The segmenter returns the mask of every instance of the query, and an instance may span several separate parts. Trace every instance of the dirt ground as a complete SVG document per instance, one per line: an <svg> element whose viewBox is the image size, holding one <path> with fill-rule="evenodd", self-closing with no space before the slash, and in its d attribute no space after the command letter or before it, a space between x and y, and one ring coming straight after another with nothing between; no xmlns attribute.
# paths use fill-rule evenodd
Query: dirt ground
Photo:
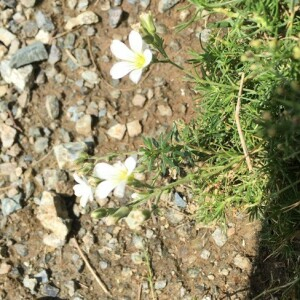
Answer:
<svg viewBox="0 0 300 300"><path fill-rule="evenodd" d="M119 83L110 79L109 70L114 62L109 47L113 37L127 37L131 24L138 22L138 16L144 9L137 3L133 5L125 0L121 6L125 15L117 29L109 26L108 12L101 9L110 2L100 1L91 1L87 9L96 13L102 19L99 23L73 30L76 37L74 48L90 48L101 82L92 88L77 85L82 70L94 69L93 64L72 70L67 66L68 54L63 48L61 61L55 64L56 75L65 76L63 83L48 75L46 80L34 84L30 90L31 97L20 118L14 118L19 129L16 142L22 151L16 156L11 158L9 162L16 162L22 169L21 186L30 181L34 183L34 191L31 197L24 202L22 208L7 216L0 215L0 269L9 264L8 272L0 271L0 300L46 299L114 299L118 300L141 299L206 299L248 299L252 265L257 249L257 235L260 229L260 222L249 222L248 217L241 212L233 212L228 218L227 227L207 226L197 224L182 210L175 206L172 200L174 191L162 204L160 215L148 221L140 232L132 232L122 222L115 226L107 226L101 221L93 221L88 213L98 205L92 202L85 213L74 211L74 205L79 201L74 197L72 188L74 184L71 174L67 175L68 180L57 183L56 192L62 195L72 221L72 228L67 241L63 247L54 249L43 244L44 229L37 218L38 200L48 185L38 183L38 174L43 174L45 169L58 170L57 162L52 151L53 146L63 142L62 129L68 132L71 141L84 141L88 139L78 133L68 111L71 106L81 106L85 113L92 102L105 103L107 112L101 119L93 115L92 146L95 155L102 155L110 151L126 151L138 148L142 143L142 136L157 136L171 127L173 120L182 119L187 121L193 117L193 100L196 96L180 71L168 65L152 65L137 87L127 79L122 79ZM178 10L188 5L183 2L163 13L157 12L158 1L151 1L149 8L154 15L167 45L167 51L178 63L187 60L187 49L202 51L196 33L205 22L200 22L177 34L174 29L184 14ZM67 18L80 14L77 10L68 8L67 1L38 1L28 14L28 20L33 19L33 13L38 10L51 17L55 27L52 43L63 44L66 37L63 28ZM115 122L124 124L138 119L142 126L142 133L136 137L130 137L127 132L121 141L108 137L107 131ZM50 130L49 147L42 154L35 151L32 127ZM45 108L45 98L49 95L57 96L61 103L59 119L51 120ZM112 298L103 292L72 241L74 237L93 268L111 293ZM44 270L48 276L45 282L37 282L32 290L24 285L24 279L31 279ZM2 99L14 105L20 93L11 85ZM35 76L53 71L47 61L38 64ZM133 106L132 100L135 94L147 95L144 107ZM89 27L96 29L96 34L88 38L86 33ZM21 28L16 34L24 46L27 38L22 37ZM4 163L8 150L2 149L1 163ZM157 108L162 104L169 112L165 115ZM223 243L221 247L214 234L217 230ZM184 195L189 205L194 205L192 197ZM3 186L9 185L15 188L14 183L3 180ZM7 196L10 190L3 190L1 199ZM186 11L193 13L193 8L189 7ZM152 281L154 288L153 294L150 287ZM30 155L32 160L25 161Z"/></svg>

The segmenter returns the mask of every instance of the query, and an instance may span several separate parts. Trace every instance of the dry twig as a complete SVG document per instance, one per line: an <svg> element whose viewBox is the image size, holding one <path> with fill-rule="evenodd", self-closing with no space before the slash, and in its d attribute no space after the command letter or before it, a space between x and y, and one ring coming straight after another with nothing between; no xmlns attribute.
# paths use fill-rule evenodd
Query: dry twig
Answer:
<svg viewBox="0 0 300 300"><path fill-rule="evenodd" d="M245 75L246 74L242 73L241 78L239 90L238 97L235 114L235 119L237 126L238 131L240 139L244 154L248 169L251 172L253 169L249 154L246 143L245 142L244 136L241 128L239 115L241 107L241 99L243 87L244 79Z"/></svg>
<svg viewBox="0 0 300 300"><path fill-rule="evenodd" d="M85 256L80 248L76 239L77 238L72 238L72 240L81 257L84 261L89 270L101 288L105 293L111 297L112 297L112 294L110 293L105 285L97 275L95 271L93 269Z"/></svg>

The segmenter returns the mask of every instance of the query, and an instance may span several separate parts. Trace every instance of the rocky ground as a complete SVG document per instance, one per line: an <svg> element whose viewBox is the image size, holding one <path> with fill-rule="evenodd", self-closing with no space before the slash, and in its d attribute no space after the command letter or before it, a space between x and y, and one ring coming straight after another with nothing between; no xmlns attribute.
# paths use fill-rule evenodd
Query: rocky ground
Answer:
<svg viewBox="0 0 300 300"><path fill-rule="evenodd" d="M70 0L62 1L0 0L0 138L1 142L0 171L0 299L44 299L50 298L75 300L86 299L248 299L249 279L256 250L256 235L260 228L259 222L250 223L246 215L232 211L226 228L201 226L190 219L187 213L195 207L192 197L177 190L163 199L160 216L150 220L140 232L132 232L122 222L115 226L107 226L101 221L93 221L88 213L104 203L90 203L86 209L81 208L73 194L74 181L70 170L77 154L86 147L97 156L112 151L127 151L139 148L142 136L157 136L171 127L173 120L182 119L189 121L193 114L193 94L188 84L182 80L182 73L166 65L152 65L137 87L127 80L112 80L108 73L114 61L109 49L112 39L126 40L132 24L137 23L140 12L150 9L155 15L158 31L165 39L168 53L178 64L185 64L187 49L193 48L200 51L199 34L204 29L204 20L178 34L174 34L174 27L192 14L194 9L174 0L116 0L112 1ZM111 296L104 292L89 269L84 256L104 283ZM104 205L115 206L114 198Z"/></svg>

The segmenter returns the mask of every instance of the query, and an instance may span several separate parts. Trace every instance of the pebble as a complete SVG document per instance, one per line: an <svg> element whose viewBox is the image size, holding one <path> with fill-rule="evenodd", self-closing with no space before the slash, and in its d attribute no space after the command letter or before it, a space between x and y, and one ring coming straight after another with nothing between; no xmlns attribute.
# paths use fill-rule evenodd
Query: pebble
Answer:
<svg viewBox="0 0 300 300"><path fill-rule="evenodd" d="M50 49L49 57L48 58L48 62L53 65L59 61L61 60L62 55L60 49L54 44L53 43Z"/></svg>
<svg viewBox="0 0 300 300"><path fill-rule="evenodd" d="M50 32L54 30L55 28L55 27L50 17L46 16L43 12L39 11L38 10L35 14L35 17L38 28L43 30L46 31Z"/></svg>
<svg viewBox="0 0 300 300"><path fill-rule="evenodd" d="M140 5L145 9L149 7L147 6L149 6L151 1L149 0L140 0Z"/></svg>
<svg viewBox="0 0 300 300"><path fill-rule="evenodd" d="M41 289L40 289L42 294L49 297L56 298L60 291L57 287L55 287L49 284L44 284L46 285L43 285Z"/></svg>
<svg viewBox="0 0 300 300"><path fill-rule="evenodd" d="M165 288L167 284L167 280L157 280L154 285L154 287L156 290L160 290Z"/></svg>
<svg viewBox="0 0 300 300"><path fill-rule="evenodd" d="M79 0L78 4L77 5L77 9L80 11L84 11L88 8L89 4L89 1L87 0Z"/></svg>
<svg viewBox="0 0 300 300"><path fill-rule="evenodd" d="M192 278L197 278L199 276L200 272L201 271L197 268L189 268L187 272L189 277Z"/></svg>
<svg viewBox="0 0 300 300"><path fill-rule="evenodd" d="M75 162L79 157L82 152L86 152L87 151L87 147L85 143L81 142L72 142L68 143L65 143L57 145L54 148L54 152L58 165L60 169L72 170L76 167L76 163Z"/></svg>
<svg viewBox="0 0 300 300"><path fill-rule="evenodd" d="M160 0L158 4L158 10L160 13L164 13L165 12L174 6L181 1L179 0Z"/></svg>
<svg viewBox="0 0 300 300"><path fill-rule="evenodd" d="M38 33L35 37L35 40L40 42L44 44L49 44L52 36L51 35L50 33L44 30L40 29Z"/></svg>
<svg viewBox="0 0 300 300"><path fill-rule="evenodd" d="M19 243L16 244L13 246L14 248L18 254L19 255L23 257L27 256L29 252L27 246L26 246L22 244L17 244Z"/></svg>
<svg viewBox="0 0 300 300"><path fill-rule="evenodd" d="M17 132L14 128L3 123L4 124L0 124L0 129L1 133L0 136L3 148L8 148L12 146L15 140L15 139Z"/></svg>
<svg viewBox="0 0 300 300"><path fill-rule="evenodd" d="M107 134L111 137L118 140L122 140L125 134L126 130L126 126L118 123L109 128L109 130L107 130Z"/></svg>
<svg viewBox="0 0 300 300"><path fill-rule="evenodd" d="M176 210L171 208L167 210L166 215L167 220L172 224L175 225L179 224L184 218L184 215Z"/></svg>
<svg viewBox="0 0 300 300"><path fill-rule="evenodd" d="M39 281L37 282L43 283L47 283L49 280L48 275L46 271L46 270L43 269L43 270L33 276Z"/></svg>
<svg viewBox="0 0 300 300"><path fill-rule="evenodd" d="M5 216L7 216L13 213L22 208L21 203L22 198L22 194L17 194L19 195L14 196L11 198L5 198L1 201L2 207L2 214Z"/></svg>
<svg viewBox="0 0 300 300"><path fill-rule="evenodd" d="M203 250L202 251L200 255L201 258L206 260L210 257L211 253L211 252L205 249Z"/></svg>
<svg viewBox="0 0 300 300"><path fill-rule="evenodd" d="M140 135L142 132L142 127L140 123L141 122L137 120L133 120L135 121L132 121L126 124L127 129L128 133L128 134L130 137L134 137Z"/></svg>
<svg viewBox="0 0 300 300"><path fill-rule="evenodd" d="M49 139L46 137L38 137L35 142L34 145L34 149L36 153L42 153L48 149L49 143Z"/></svg>
<svg viewBox="0 0 300 300"><path fill-rule="evenodd" d="M43 43L39 42L36 42L28 46L22 48L17 51L12 57L10 63L10 67L13 68L18 68L34 62L36 62L49 59L48 58L48 54L45 47Z"/></svg>
<svg viewBox="0 0 300 300"><path fill-rule="evenodd" d="M68 293L70 297L74 296L76 289L76 284L74 280L70 280L66 282L65 281L64 286L68 289Z"/></svg>
<svg viewBox="0 0 300 300"><path fill-rule="evenodd" d="M222 229L218 227L214 232L213 231L212 237L218 247L220 247L224 246L227 241L227 239L226 234L221 230Z"/></svg>
<svg viewBox="0 0 300 300"><path fill-rule="evenodd" d="M37 218L41 223L44 228L53 232L44 236L43 242L47 245L55 248L64 245L68 234L70 229L70 220L68 217L68 213L64 202L60 196L54 192L50 192L44 191L42 195L41 201L37 213Z"/></svg>
<svg viewBox="0 0 300 300"><path fill-rule="evenodd" d="M91 61L89 57L88 52L86 49L76 48L74 54L76 59L79 64L79 65L84 66L89 66L91 63Z"/></svg>
<svg viewBox="0 0 300 300"><path fill-rule="evenodd" d="M27 8L31 8L34 7L36 0L20 0L21 4Z"/></svg>
<svg viewBox="0 0 300 300"><path fill-rule="evenodd" d="M122 18L123 11L121 7L113 7L108 10L109 18L109 24L111 28L116 28L119 24Z"/></svg>
<svg viewBox="0 0 300 300"><path fill-rule="evenodd" d="M204 41L205 43L209 41L211 34L211 29L205 29L201 31L199 35L199 37L203 43Z"/></svg>
<svg viewBox="0 0 300 300"><path fill-rule="evenodd" d="M3 275L9 273L11 269L11 265L8 264L4 262L0 264L0 275Z"/></svg>
<svg viewBox="0 0 300 300"><path fill-rule="evenodd" d="M96 84L98 84L100 81L99 75L96 72L87 70L87 71L82 72L81 76L84 80L93 85Z"/></svg>
<svg viewBox="0 0 300 300"><path fill-rule="evenodd" d="M27 275L26 275L23 280L23 283L24 287L28 288L30 290L31 294L36 294L36 291L35 290L37 286L38 282L36 278L31 278Z"/></svg>
<svg viewBox="0 0 300 300"><path fill-rule="evenodd" d="M132 242L135 247L136 248L141 250L144 249L144 241L142 237L137 235L134 235L132 239Z"/></svg>
<svg viewBox="0 0 300 300"><path fill-rule="evenodd" d="M11 8L15 8L17 4L17 1L15 0L2 0L2 1L7 7Z"/></svg>
<svg viewBox="0 0 300 300"><path fill-rule="evenodd" d="M248 273L251 269L251 263L250 259L239 254L237 254L234 258L234 265L235 265L241 269L247 271Z"/></svg>
<svg viewBox="0 0 300 300"><path fill-rule="evenodd" d="M159 114L162 116L171 117L172 115L172 110L170 106L168 105L159 105L157 106Z"/></svg>
<svg viewBox="0 0 300 300"><path fill-rule="evenodd" d="M114 0L113 5L114 6L121 6L122 2L122 0Z"/></svg>
<svg viewBox="0 0 300 300"><path fill-rule="evenodd" d="M77 0L67 0L67 4L70 9L73 10L74 10L77 4Z"/></svg>
<svg viewBox="0 0 300 300"><path fill-rule="evenodd" d="M141 107L141 109L144 105L146 101L146 97L144 95L140 94L135 94L135 95L132 100L133 105L136 106Z"/></svg>
<svg viewBox="0 0 300 300"><path fill-rule="evenodd" d="M14 84L17 89L22 92L25 88L26 87L30 87L33 83L33 67L30 65L17 69L13 69L10 67L10 63L8 60L4 60L0 62L0 72L3 79L9 84Z"/></svg>
<svg viewBox="0 0 300 300"><path fill-rule="evenodd" d="M12 33L6 29L2 27L0 27L0 41L7 47L9 46L14 39L16 39L16 36Z"/></svg>
<svg viewBox="0 0 300 300"><path fill-rule="evenodd" d="M99 17L93 12L91 11L87 11L78 15L78 16L74 18L70 18L67 22L64 28L67 30L67 31L72 29L77 26L82 25L88 25L97 23L99 21Z"/></svg>
<svg viewBox="0 0 300 300"><path fill-rule="evenodd" d="M101 269L103 269L103 270L108 268L108 263L105 261L100 261L99 264Z"/></svg>
<svg viewBox="0 0 300 300"><path fill-rule="evenodd" d="M25 36L31 38L35 37L38 32L38 30L39 30L37 25L35 21L28 21L24 23L22 30L24 32Z"/></svg>
<svg viewBox="0 0 300 300"><path fill-rule="evenodd" d="M53 120L58 118L59 117L60 109L60 105L59 101L57 97L53 95L50 95L46 96L46 109L49 117Z"/></svg>
<svg viewBox="0 0 300 300"><path fill-rule="evenodd" d="M75 34L73 33L68 33L66 36L66 37L64 41L64 48L67 49L73 49L74 47L75 42L76 38Z"/></svg>
<svg viewBox="0 0 300 300"><path fill-rule="evenodd" d="M60 184L61 185L65 186L65 182L67 182L68 178L68 177L65 171L56 169L44 169L43 172L43 176L45 184L45 188L48 190L54 190L57 192L59 192L60 188Z"/></svg>
<svg viewBox="0 0 300 300"><path fill-rule="evenodd" d="M135 253L131 253L131 259L134 264L142 264L143 262L143 255L139 252L133 252Z"/></svg>
<svg viewBox="0 0 300 300"><path fill-rule="evenodd" d="M92 123L92 119L90 115L85 115L79 119L76 123L76 126L75 126L77 133L78 133L85 136L90 136L92 133L92 129L91 127Z"/></svg>
<svg viewBox="0 0 300 300"><path fill-rule="evenodd" d="M174 201L177 206L181 208L186 208L187 204L187 202L176 192L175 191L174 197Z"/></svg>
<svg viewBox="0 0 300 300"><path fill-rule="evenodd" d="M215 276L211 274L210 273L207 277L208 279L212 281L213 280L215 279Z"/></svg>

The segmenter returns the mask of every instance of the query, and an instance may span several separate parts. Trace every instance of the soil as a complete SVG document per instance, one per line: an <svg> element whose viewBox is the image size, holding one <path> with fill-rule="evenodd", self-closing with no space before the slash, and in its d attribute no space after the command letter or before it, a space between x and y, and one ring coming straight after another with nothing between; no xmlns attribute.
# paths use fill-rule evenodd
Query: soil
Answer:
<svg viewBox="0 0 300 300"><path fill-rule="evenodd" d="M70 133L71 141L84 141L85 137L76 132L74 123L66 113L70 107L81 103L87 108L91 102L105 101L108 113L102 120L93 117L93 149L95 155L103 155L110 151L127 151L140 148L143 135L155 137L171 128L173 120L182 119L188 122L193 116L193 100L196 96L188 82L183 80L184 74L172 66L155 64L151 66L137 86L125 78L118 83L111 80L109 72L113 62L109 47L113 37L126 37L130 31L130 23L137 23L142 6L124 1L122 7L126 16L117 28L113 29L109 26L107 11L101 10L101 1L90 1L89 9L101 17L101 22L93 25L97 33L90 38L91 50L101 82L93 88L82 89L76 83L82 71L94 67L81 67L71 72L66 63L68 56L64 51L62 60L55 65L57 72L65 75L66 79L62 84L52 79L40 84L35 84L31 90L31 100L19 119L14 120L20 129L17 142L23 151L15 160L19 165L22 157L33 156L32 162L22 164L24 182L33 181L35 185L34 195L23 204L23 208L6 217L0 214L0 265L5 263L11 266L10 271L0 275L0 300L50 299L51 293L45 291L45 285L58 288L56 299L119 299L167 299L248 299L252 266L257 250L257 238L260 228L260 222L250 222L243 212L232 212L225 227L221 228L227 240L223 246L218 246L212 235L218 226L198 224L183 210L175 207L170 197L164 200L159 216L149 220L140 232L133 232L122 222L115 226L107 226L101 221L93 221L88 212L98 204L90 204L85 213L74 214L74 204L79 202L72 193L74 182L70 173L68 182L62 183L57 192L62 194L72 220L72 230L64 247L55 249L47 247L43 242L44 229L36 217L38 205L36 200L46 188L37 183L36 176L46 169L59 169L52 151L54 145L63 143L58 129L62 128ZM152 0L149 8L153 13L157 22L165 31L163 35L166 45L172 44L165 49L177 61L186 61L188 49L202 51L195 31L205 24L202 20L179 33L175 33L174 27L181 22L179 9L185 8L188 3L181 3L164 13L157 12L158 2ZM65 1L56 1L61 7L61 14L53 12L54 1L38 1L32 11L40 10L51 17L56 27L55 37L64 33L63 28L67 16L74 17L80 12L69 9ZM141 120L143 134L133 138L127 135L120 141L109 137L106 132L114 122L125 124L134 120ZM51 141L46 153L39 154L35 152L30 130L32 126L51 129ZM51 121L44 106L46 95L55 95L61 99L61 114L57 120ZM100 287L71 240L74 236L91 265L113 296L106 295ZM46 270L49 283L38 283L33 291L24 286L24 278L31 278L42 270ZM88 48L86 26L73 30L77 37L75 47ZM132 98L136 93L153 94L142 108L132 105ZM168 105L172 111L172 116L162 116L157 105ZM3 100L15 99L19 94L11 85ZM16 244L22 244L28 251L23 256L16 250ZM39 63L38 73L49 68L49 63ZM181 215L180 221L173 222L168 214ZM243 264L235 263L238 256L242 258ZM188 205L194 206L193 200L187 197ZM143 239L143 248L135 241ZM150 281L155 287L151 293ZM149 259L149 264L145 260L145 254ZM187 8L192 14L194 8ZM7 194L4 190L1 200ZM19 39L24 42L20 34Z"/></svg>

